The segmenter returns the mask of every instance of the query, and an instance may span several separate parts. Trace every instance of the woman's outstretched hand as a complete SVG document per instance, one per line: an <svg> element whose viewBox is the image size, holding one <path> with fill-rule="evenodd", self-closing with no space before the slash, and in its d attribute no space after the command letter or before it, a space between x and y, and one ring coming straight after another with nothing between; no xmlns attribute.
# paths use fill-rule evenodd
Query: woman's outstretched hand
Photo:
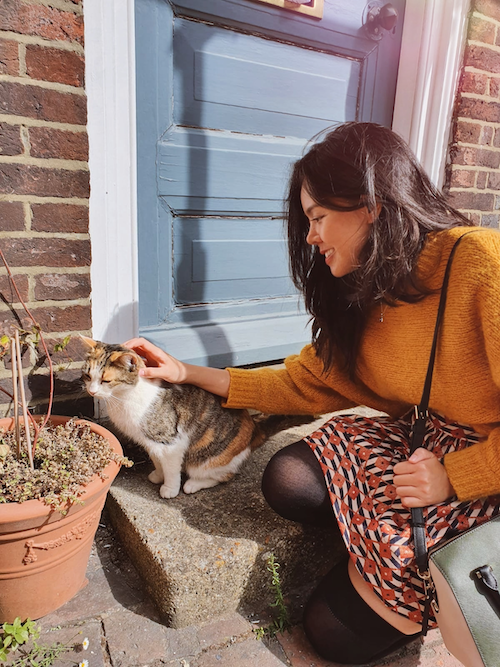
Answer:
<svg viewBox="0 0 500 667"><path fill-rule="evenodd" d="M230 376L227 370L194 365L182 362L165 352L160 348L143 338L134 338L125 342L123 346L133 350L146 361L147 366L139 371L140 376L151 379L160 379L173 384L192 384L224 398L228 397L230 381Z"/></svg>
<svg viewBox="0 0 500 667"><path fill-rule="evenodd" d="M134 338L123 343L123 346L133 350L140 356L145 359L147 366L139 370L139 375L151 379L155 378L164 380L170 383L179 384L185 382L187 374L185 365L181 362L168 354L144 338Z"/></svg>
<svg viewBox="0 0 500 667"><path fill-rule="evenodd" d="M455 492L451 484L444 466L433 453L423 448L418 448L407 461L401 462L394 466L394 484L396 488L396 493L405 507L423 507L442 503L454 496Z"/></svg>

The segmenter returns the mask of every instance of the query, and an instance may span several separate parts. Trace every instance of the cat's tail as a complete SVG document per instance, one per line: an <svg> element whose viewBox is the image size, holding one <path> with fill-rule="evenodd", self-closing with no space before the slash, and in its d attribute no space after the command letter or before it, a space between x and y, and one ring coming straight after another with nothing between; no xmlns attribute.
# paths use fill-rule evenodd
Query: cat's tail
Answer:
<svg viewBox="0 0 500 667"><path fill-rule="evenodd" d="M306 424L318 419L318 416L308 415L264 415L259 413L251 415L256 427L250 446L253 451L261 446L267 439L277 433L292 427Z"/></svg>

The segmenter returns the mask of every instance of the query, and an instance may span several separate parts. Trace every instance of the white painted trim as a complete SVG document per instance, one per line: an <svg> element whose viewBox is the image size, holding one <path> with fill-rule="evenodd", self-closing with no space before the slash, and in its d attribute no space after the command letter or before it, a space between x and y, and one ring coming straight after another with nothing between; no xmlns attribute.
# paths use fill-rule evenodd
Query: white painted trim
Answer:
<svg viewBox="0 0 500 667"><path fill-rule="evenodd" d="M136 185L135 48L134 21L134 0L84 0L86 85L88 100L89 164L91 185L90 206L90 233L92 248L92 263L91 267L93 335L98 339L114 342L124 341L138 332L138 294Z"/></svg>
<svg viewBox="0 0 500 667"><path fill-rule="evenodd" d="M464 46L471 0L407 0L393 122L393 129L406 139L434 183L439 187L443 186L453 109Z"/></svg>
<svg viewBox="0 0 500 667"><path fill-rule="evenodd" d="M138 332L138 277L136 189L134 0L85 0L84 8L85 30L86 84L88 97L91 185L90 212L90 231L92 243L92 311L94 336L111 342L125 340ZM453 103L459 71L470 0L407 0L393 127L408 141L435 183L442 185L448 143Z"/></svg>

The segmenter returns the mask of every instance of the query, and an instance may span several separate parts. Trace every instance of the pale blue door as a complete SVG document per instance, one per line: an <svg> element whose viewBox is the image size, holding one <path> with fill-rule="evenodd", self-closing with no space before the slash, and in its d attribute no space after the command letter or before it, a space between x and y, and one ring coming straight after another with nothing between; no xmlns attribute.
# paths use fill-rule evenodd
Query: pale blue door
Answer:
<svg viewBox="0 0 500 667"><path fill-rule="evenodd" d="M291 163L301 155L309 139L332 123L357 119L391 125L405 0L392 0L400 18L394 30L384 31L382 40L369 39L363 27L366 0L325 0L321 19L288 9L254 0L136 0L138 208L140 307L140 333L182 360L213 365L243 365L278 359L297 351L309 340L308 319L290 280L282 220L283 199Z"/></svg>

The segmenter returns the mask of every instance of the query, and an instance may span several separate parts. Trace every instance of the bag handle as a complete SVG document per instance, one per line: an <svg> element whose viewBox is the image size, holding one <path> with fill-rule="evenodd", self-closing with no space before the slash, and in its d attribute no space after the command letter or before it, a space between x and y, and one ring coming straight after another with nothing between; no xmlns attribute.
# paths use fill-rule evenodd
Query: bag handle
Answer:
<svg viewBox="0 0 500 667"><path fill-rule="evenodd" d="M439 333L447 300L447 290L451 271L452 261L459 244L466 236L480 230L474 230L465 233L457 239L450 253L447 263L443 280L430 356L422 396L419 405L415 406L416 418L411 431L410 440L410 457L416 449L422 446L425 434L432 380ZM411 521L414 543L414 551L418 574L423 580L427 595L427 599L422 626L422 633L426 635L428 616L430 611L431 593L428 586L431 582L428 567L428 554L426 540L425 522L422 508L411 508Z"/></svg>

